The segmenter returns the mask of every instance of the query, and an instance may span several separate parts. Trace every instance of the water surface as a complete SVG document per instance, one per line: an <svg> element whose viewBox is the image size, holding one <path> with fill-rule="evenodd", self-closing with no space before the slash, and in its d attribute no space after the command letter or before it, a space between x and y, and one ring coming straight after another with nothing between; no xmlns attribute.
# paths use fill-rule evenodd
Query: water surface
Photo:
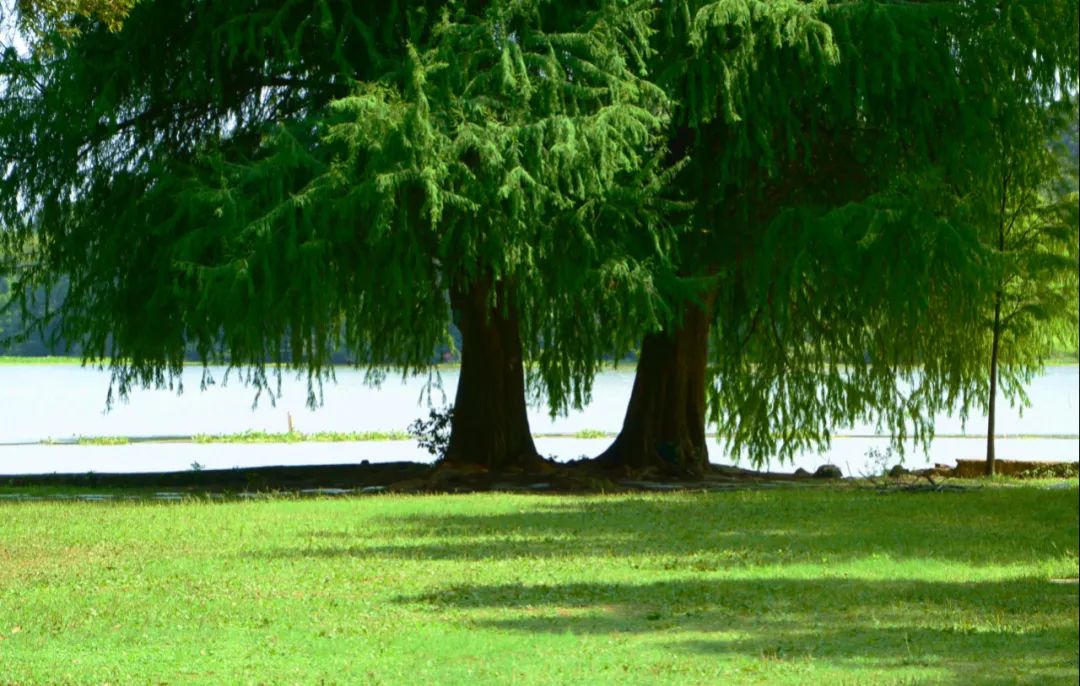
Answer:
<svg viewBox="0 0 1080 686"><path fill-rule="evenodd" d="M235 380L199 391L201 370L193 367L183 373L184 392L136 389L129 400L105 412L108 373L72 365L0 365L0 473L115 471L164 471L190 468L193 462L212 469L277 464L320 464L431 459L411 441L328 444L254 445L135 444L118 446L30 446L43 440L101 436L141 437L233 433L249 430L285 432L291 417L295 430L343 432L401 430L428 412L427 378L388 377L378 389L364 384L362 371L338 369L336 382L325 385L321 405L313 410L306 406L306 381L289 376L283 380L282 395L272 403L265 395L253 408L254 391ZM1027 388L1033 406L1025 410L1000 406L997 423L999 458L1076 461L1080 448L1076 437L1080 432L1080 366L1050 367ZM592 401L585 409L552 419L544 408L534 407L529 414L534 434L573 434L586 429L615 433L619 430L633 383L633 369L623 368L602 373L596 380ZM837 428L831 449L824 455L809 453L798 457L793 465L810 469L830 461L855 474L868 470L866 454L872 448L883 449L887 443L870 424ZM965 426L958 417L936 417L937 434L975 436L935 439L929 454L908 455L907 463L913 466L982 456L986 417L971 417ZM538 438L540 452L563 460L601 453L610 439ZM431 388L430 399L436 407L453 400L458 378L457 369L440 373L441 388ZM711 443L710 455L713 462L732 463L733 458ZM214 377L222 379L224 369L213 369ZM1046 437L1018 441L1017 435Z"/></svg>

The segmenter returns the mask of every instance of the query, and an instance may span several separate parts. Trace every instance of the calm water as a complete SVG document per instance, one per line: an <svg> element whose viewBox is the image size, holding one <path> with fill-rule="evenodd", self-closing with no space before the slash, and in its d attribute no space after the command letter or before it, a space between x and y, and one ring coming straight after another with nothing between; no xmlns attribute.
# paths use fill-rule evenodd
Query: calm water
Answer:
<svg viewBox="0 0 1080 686"><path fill-rule="evenodd" d="M185 393L165 390L136 390L128 403L119 403L109 412L104 412L108 374L74 365L0 366L0 473L189 469L193 461L209 468L279 464L312 464L431 459L410 441L333 444L246 445L137 444L120 446L28 446L46 439L68 439L78 436L187 436L200 433L232 433L247 430L286 432L290 414L296 430L304 432L402 430L415 418L427 415L426 378L388 377L379 389L364 385L362 373L346 369L337 372L337 383L325 386L322 406L312 411L305 406L306 382L291 378L284 380L282 396L272 405L265 396L253 409L254 392L236 381L199 391L200 369L185 371ZM1051 368L1028 387L1033 406L1022 412L1003 406L998 415L998 457L1032 459L1078 459L1080 426L1080 368L1075 365ZM630 368L603 373L596 381L592 402L585 410L553 419L540 407L529 413L533 432L571 434L586 429L616 432L620 427L634 377ZM793 465L811 469L829 460L855 475L867 470L866 451L887 444L870 425L838 428L832 448L824 455L801 455ZM935 441L928 455L908 455L905 462L912 466L982 456L984 440L976 438L942 438ZM608 439L540 438L537 442L541 453L567 459L600 453ZM456 370L441 375L442 391L434 389L430 397L435 407L453 399L457 381ZM937 418L938 434L964 434L959 418L944 416ZM971 417L967 424L967 435L985 433L985 417ZM1008 439L1016 435L1068 435L1070 439ZM715 445L710 450L713 462L733 462Z"/></svg>

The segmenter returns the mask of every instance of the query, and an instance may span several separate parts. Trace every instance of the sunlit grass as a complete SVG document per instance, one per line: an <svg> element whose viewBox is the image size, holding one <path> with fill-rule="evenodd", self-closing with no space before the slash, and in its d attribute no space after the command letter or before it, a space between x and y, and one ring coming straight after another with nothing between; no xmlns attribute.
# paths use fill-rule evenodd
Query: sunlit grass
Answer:
<svg viewBox="0 0 1080 686"><path fill-rule="evenodd" d="M877 494L866 489L763 490L726 493L563 497L498 494L248 502L118 503L0 503L0 683L618 683L1075 683L1077 664L1077 585L1077 577L1078 496L1075 484L1065 490L997 486L969 492Z"/></svg>

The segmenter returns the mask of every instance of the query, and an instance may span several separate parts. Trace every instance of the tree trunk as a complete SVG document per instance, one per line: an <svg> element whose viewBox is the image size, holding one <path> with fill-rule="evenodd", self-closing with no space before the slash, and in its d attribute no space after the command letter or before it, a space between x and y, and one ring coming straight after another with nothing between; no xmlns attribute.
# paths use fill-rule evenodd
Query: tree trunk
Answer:
<svg viewBox="0 0 1080 686"><path fill-rule="evenodd" d="M645 335L633 388L622 430L613 443L596 461L602 466L627 472L654 471L669 475L690 476L703 474L708 464L705 430L706 401L705 388L708 336L711 317L711 303L707 303L704 309L692 304L685 309L681 325L673 330Z"/></svg>
<svg viewBox="0 0 1080 686"><path fill-rule="evenodd" d="M468 465L498 471L532 470L544 466L544 462L537 453L528 424L518 310L502 284L493 285L491 279L481 279L460 290L451 292L451 303L459 317L458 325L462 336L461 364L449 442L444 462L455 466Z"/></svg>
<svg viewBox="0 0 1080 686"><path fill-rule="evenodd" d="M1001 332L1001 293L996 294L990 367L990 381L988 409L987 444L985 474L992 477L995 472L995 421L996 397L998 374L998 360Z"/></svg>
<svg viewBox="0 0 1080 686"><path fill-rule="evenodd" d="M1003 286L1000 282L994 296L994 313L990 369L990 382L988 408L987 444L985 474L992 477L995 472L995 419L999 348L1002 331L1001 311L1004 295ZM1007 171L1002 179L1000 198L998 236L997 250L1000 256L1005 253L1006 220L1011 174Z"/></svg>

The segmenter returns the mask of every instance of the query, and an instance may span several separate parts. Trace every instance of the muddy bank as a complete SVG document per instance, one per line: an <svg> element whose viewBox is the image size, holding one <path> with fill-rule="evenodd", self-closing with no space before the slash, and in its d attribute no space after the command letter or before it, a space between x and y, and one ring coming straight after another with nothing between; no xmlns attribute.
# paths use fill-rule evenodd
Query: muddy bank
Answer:
<svg viewBox="0 0 1080 686"><path fill-rule="evenodd" d="M1011 460L995 460L995 471L997 475L1021 478L1057 478L1076 477L1080 471L1080 463L1056 462L1042 462ZM955 478L978 478L985 475L985 460L957 460L957 466L935 471L937 473Z"/></svg>
<svg viewBox="0 0 1080 686"><path fill-rule="evenodd" d="M700 478L678 479L648 473L634 474L616 474L597 469L587 463L549 464L545 469L530 473L499 473L482 470L463 470L412 462L342 465L286 466L235 469L142 473L98 473L18 475L0 475L0 485L7 487L72 487L102 489L142 489L187 492L218 492L229 493L283 491L293 492L338 489L344 492L436 492L505 491L557 492L611 492L631 490L656 491L687 489L721 490L738 486L806 486L835 481L845 477L838 468L826 464L814 474L800 469L793 473L751 470L732 466L712 465ZM1080 467L1077 463L1045 463L998 460L998 474L1016 477L1075 477ZM897 476L943 478L975 478L983 476L983 462L975 460L960 460L956 467L940 465L934 469L892 475Z"/></svg>

